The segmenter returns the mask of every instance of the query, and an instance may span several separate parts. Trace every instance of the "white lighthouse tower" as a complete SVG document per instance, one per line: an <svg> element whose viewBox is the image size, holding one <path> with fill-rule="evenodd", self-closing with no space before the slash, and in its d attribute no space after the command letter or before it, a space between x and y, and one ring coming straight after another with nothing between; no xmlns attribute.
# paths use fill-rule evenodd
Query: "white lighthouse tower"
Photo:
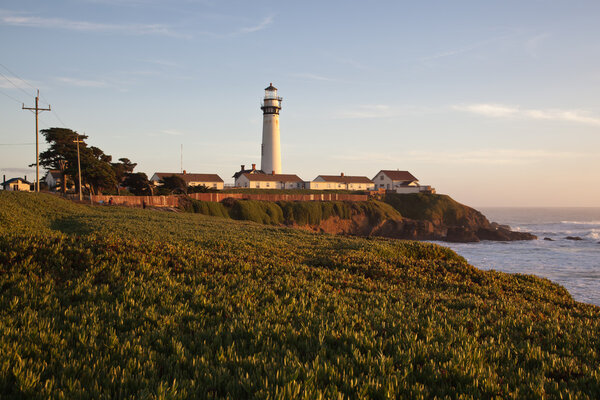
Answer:
<svg viewBox="0 0 600 400"><path fill-rule="evenodd" d="M261 153L261 170L267 174L281 174L281 152L280 139L279 114L281 107L282 98L277 96L277 89L271 84L265 90L265 96L261 106L263 113L263 129Z"/></svg>

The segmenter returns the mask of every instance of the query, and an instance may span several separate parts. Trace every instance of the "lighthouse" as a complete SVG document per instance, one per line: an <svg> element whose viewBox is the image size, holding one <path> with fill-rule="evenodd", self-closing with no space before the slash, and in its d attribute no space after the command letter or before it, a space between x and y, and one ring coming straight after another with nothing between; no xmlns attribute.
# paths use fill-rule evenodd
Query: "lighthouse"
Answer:
<svg viewBox="0 0 600 400"><path fill-rule="evenodd" d="M267 174L281 174L281 152L280 139L279 114L281 107L282 98L277 96L277 89L271 83L265 90L265 95L261 104L261 108L263 112L263 128L261 152L261 170Z"/></svg>

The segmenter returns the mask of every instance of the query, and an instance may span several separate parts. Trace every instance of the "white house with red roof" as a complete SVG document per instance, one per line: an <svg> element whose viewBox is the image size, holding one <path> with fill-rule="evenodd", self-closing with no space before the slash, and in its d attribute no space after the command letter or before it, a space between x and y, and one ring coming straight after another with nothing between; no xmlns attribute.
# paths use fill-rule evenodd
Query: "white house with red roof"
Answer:
<svg viewBox="0 0 600 400"><path fill-rule="evenodd" d="M339 175L319 175L312 181L306 183L307 187L308 188L316 190L371 190L374 188L374 184L371 180L364 176L348 176L343 173Z"/></svg>
<svg viewBox="0 0 600 400"><path fill-rule="evenodd" d="M159 185L161 180L166 177L173 176L177 176L181 178L186 182L187 186L203 186L210 188L221 190L224 188L224 181L216 174L194 173L187 173L184 169L183 173L174 173L156 172L149 180L155 185Z"/></svg>
<svg viewBox="0 0 600 400"><path fill-rule="evenodd" d="M295 174L272 174L256 173L242 172L235 179L235 186L242 188L273 189L301 189L305 186L303 180Z"/></svg>
<svg viewBox="0 0 600 400"><path fill-rule="evenodd" d="M392 170L382 170L377 173L373 179L375 189L383 189L397 192L398 193L421 193L419 192L435 193L435 189L431 188L431 186L424 186L419 184L419 180L408 171Z"/></svg>

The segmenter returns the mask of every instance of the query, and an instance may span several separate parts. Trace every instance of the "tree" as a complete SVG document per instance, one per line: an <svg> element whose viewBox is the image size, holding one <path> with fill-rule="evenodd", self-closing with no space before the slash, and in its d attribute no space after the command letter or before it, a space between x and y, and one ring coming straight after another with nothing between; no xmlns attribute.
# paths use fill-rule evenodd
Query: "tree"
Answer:
<svg viewBox="0 0 600 400"><path fill-rule="evenodd" d="M66 192L67 182L67 176L77 176L77 149L76 145L73 141L77 138L77 133L70 129L62 128L51 128L40 131L45 138L46 142L50 144L49 148L40 154L39 159L40 165L48 169L55 169L61 171L62 187L63 194ZM87 135L79 135L79 139L87 139Z"/></svg>
<svg viewBox="0 0 600 400"><path fill-rule="evenodd" d="M189 186L187 189L188 194L191 193L203 193L218 192L218 190L214 188L208 187L204 185L197 185L195 186Z"/></svg>
<svg viewBox="0 0 600 400"><path fill-rule="evenodd" d="M115 176L117 182L116 189L118 194L120 194L120 188L123 183L127 175L132 173L134 169L137 165L136 163L132 163L128 158L120 158L118 163L111 163Z"/></svg>
<svg viewBox="0 0 600 400"><path fill-rule="evenodd" d="M160 182L163 188L168 190L172 193L180 192L187 193L187 185L184 179L176 175L173 175L162 178Z"/></svg>
<svg viewBox="0 0 600 400"><path fill-rule="evenodd" d="M141 196L142 195L153 195L152 186L146 174L141 172L136 173L127 173L122 183L122 184L129 189L129 191L135 195Z"/></svg>
<svg viewBox="0 0 600 400"><path fill-rule="evenodd" d="M78 137L81 141L79 147L81 166L82 184L89 186L90 193L96 194L104 190L110 190L116 187L119 183L117 175L122 179L122 171L132 171L136 164L125 158L120 159L121 163L116 163L116 168L112 162L112 156L106 154L99 148L92 146L88 147L84 140L89 137L85 135L78 135L75 131L65 128L50 128L41 131L45 138L46 142L50 144L49 149L40 154L40 165L50 169L58 169L62 171L63 193L66 189L67 176L78 177L77 146L75 141ZM78 179L74 181L79 185Z"/></svg>

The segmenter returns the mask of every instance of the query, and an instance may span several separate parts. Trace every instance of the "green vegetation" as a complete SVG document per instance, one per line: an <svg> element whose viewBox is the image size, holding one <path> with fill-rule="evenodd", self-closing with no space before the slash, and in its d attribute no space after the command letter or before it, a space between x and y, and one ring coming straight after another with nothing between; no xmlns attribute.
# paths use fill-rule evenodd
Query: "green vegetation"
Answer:
<svg viewBox="0 0 600 400"><path fill-rule="evenodd" d="M222 203L208 202L190 199L187 205L183 208L187 211L212 216L230 218L274 225L281 224L304 226L309 225L318 225L321 221L334 217L342 219L349 219L354 215L366 215L371 223L377 223L387 219L401 219L401 215L389 205L382 202L372 200L361 202L337 201L280 201L274 202L264 201L228 199Z"/></svg>
<svg viewBox="0 0 600 400"><path fill-rule="evenodd" d="M574 302L565 289L549 281L531 276L477 270L449 249L426 243L334 236L194 214L111 207L88 207L45 195L0 192L0 398L78 399L146 398L151 399L220 398L475 398L600 398L600 308Z"/></svg>
<svg viewBox="0 0 600 400"><path fill-rule="evenodd" d="M447 195L419 193L413 194L386 194L382 200L391 206L407 218L419 220L425 220L443 224L449 226L464 224L468 219L474 217L484 219L485 217L475 210L457 202Z"/></svg>

